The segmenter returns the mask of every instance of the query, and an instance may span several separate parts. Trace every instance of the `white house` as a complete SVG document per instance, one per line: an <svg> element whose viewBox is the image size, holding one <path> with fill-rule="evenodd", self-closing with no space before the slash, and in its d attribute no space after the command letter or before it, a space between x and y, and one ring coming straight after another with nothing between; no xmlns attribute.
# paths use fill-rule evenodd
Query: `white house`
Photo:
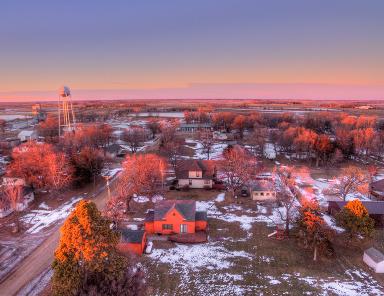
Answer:
<svg viewBox="0 0 384 296"><path fill-rule="evenodd" d="M372 247L364 251L363 260L366 264L372 268L377 273L384 273L384 254L378 250Z"/></svg>
<svg viewBox="0 0 384 296"><path fill-rule="evenodd" d="M180 160L177 164L175 172L176 174L176 178L178 181L178 187L181 188L185 187L194 188L212 188L214 181L216 177L216 170L215 161L211 160L195 160Z"/></svg>
<svg viewBox="0 0 384 296"><path fill-rule="evenodd" d="M251 188L251 195L253 200L258 201L272 201L276 200L276 191L274 186L272 182L265 180L260 180L255 182Z"/></svg>
<svg viewBox="0 0 384 296"><path fill-rule="evenodd" d="M228 138L227 134L222 132L216 131L214 131L213 134L213 139L218 140L228 140Z"/></svg>
<svg viewBox="0 0 384 296"><path fill-rule="evenodd" d="M36 131L32 130L24 130L20 132L17 137L19 138L21 142L23 142L31 140L36 140L38 139L38 135Z"/></svg>

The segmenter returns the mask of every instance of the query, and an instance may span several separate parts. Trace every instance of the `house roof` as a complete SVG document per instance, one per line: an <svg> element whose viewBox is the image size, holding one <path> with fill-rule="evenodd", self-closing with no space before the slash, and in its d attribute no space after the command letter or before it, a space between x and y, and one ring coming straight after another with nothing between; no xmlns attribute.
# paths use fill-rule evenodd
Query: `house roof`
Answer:
<svg viewBox="0 0 384 296"><path fill-rule="evenodd" d="M368 255L375 263L379 263L383 261L384 261L384 254L382 253L378 250L372 247L368 249L363 252Z"/></svg>
<svg viewBox="0 0 384 296"><path fill-rule="evenodd" d="M18 135L18 137L23 136L30 136L36 133L34 130L25 130L21 131Z"/></svg>
<svg viewBox="0 0 384 296"><path fill-rule="evenodd" d="M378 194L383 195L384 195L384 179L382 179L371 183L371 190L378 193Z"/></svg>
<svg viewBox="0 0 384 296"><path fill-rule="evenodd" d="M141 243L143 239L145 231L143 230L136 230L125 229L121 230L121 238L122 242L129 243Z"/></svg>
<svg viewBox="0 0 384 296"><path fill-rule="evenodd" d="M196 202L192 200L162 200L164 201L160 201L155 204L154 215L154 221L160 221L164 219L166 215L170 210L174 208L183 216L185 220L190 221L195 221L196 206Z"/></svg>
<svg viewBox="0 0 384 296"><path fill-rule="evenodd" d="M216 173L216 162L212 160L201 160L189 159L187 160L181 160L177 162L176 171L175 169L176 178L179 179L188 179L189 177L189 171L202 171L202 179L213 179Z"/></svg>
<svg viewBox="0 0 384 296"><path fill-rule="evenodd" d="M195 218L196 221L207 221L207 212L205 211L196 211Z"/></svg>
<svg viewBox="0 0 384 296"><path fill-rule="evenodd" d="M365 206L367 210L370 215L383 215L384 213L384 201L361 201L364 206ZM328 201L328 205L338 207L336 208L341 209L349 202L345 201L336 201L332 200L334 201Z"/></svg>
<svg viewBox="0 0 384 296"><path fill-rule="evenodd" d="M145 222L153 222L154 220L154 210L150 210L146 213Z"/></svg>
<svg viewBox="0 0 384 296"><path fill-rule="evenodd" d="M121 150L121 146L118 144L113 144L105 148L106 151L110 153L117 153Z"/></svg>
<svg viewBox="0 0 384 296"><path fill-rule="evenodd" d="M252 186L252 191L275 191L274 184L268 181L262 180L260 181L256 181Z"/></svg>
<svg viewBox="0 0 384 296"><path fill-rule="evenodd" d="M212 127L212 124L210 123L181 123L180 126L180 128L208 128Z"/></svg>

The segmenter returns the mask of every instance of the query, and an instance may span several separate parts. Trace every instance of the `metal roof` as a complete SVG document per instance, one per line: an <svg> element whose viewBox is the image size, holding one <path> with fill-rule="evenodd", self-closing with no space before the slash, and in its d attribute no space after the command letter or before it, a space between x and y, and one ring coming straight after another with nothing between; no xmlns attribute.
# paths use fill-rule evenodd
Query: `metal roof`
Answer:
<svg viewBox="0 0 384 296"><path fill-rule="evenodd" d="M368 255L375 263L379 263L384 261L384 254L382 253L378 250L372 247L368 249L363 252Z"/></svg>

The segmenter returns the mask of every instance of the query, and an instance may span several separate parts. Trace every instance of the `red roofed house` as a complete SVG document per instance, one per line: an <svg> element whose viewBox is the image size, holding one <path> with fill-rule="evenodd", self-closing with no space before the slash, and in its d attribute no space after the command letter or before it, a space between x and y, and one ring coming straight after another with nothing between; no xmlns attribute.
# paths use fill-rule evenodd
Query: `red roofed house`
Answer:
<svg viewBox="0 0 384 296"><path fill-rule="evenodd" d="M127 253L134 253L138 255L142 255L144 251L146 244L147 240L145 231L143 230L137 230L123 229L125 230L121 230L121 240L117 246L117 248L120 252Z"/></svg>
<svg viewBox="0 0 384 296"><path fill-rule="evenodd" d="M201 188L212 188L216 175L217 170L216 169L215 161L211 160L196 160L193 159L189 160L180 160L177 164L175 172L178 183L178 187Z"/></svg>
<svg viewBox="0 0 384 296"><path fill-rule="evenodd" d="M196 211L196 202L192 200L164 200L156 203L154 210L148 211L145 223L145 229L148 233L167 234L180 234L187 233L192 234L198 231L205 231L207 227L207 213L204 211Z"/></svg>

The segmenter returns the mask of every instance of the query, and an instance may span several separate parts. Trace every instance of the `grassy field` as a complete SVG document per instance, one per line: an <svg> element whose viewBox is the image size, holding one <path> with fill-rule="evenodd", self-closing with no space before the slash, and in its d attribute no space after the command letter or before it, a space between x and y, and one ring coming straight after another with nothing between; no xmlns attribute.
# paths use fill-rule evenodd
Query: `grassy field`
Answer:
<svg viewBox="0 0 384 296"><path fill-rule="evenodd" d="M270 217L262 206L257 211L254 202L245 200L235 202L226 199L223 203L214 200L219 192L209 191L172 192L167 198L182 197L192 197L199 201L198 206L208 207L209 225L209 240L207 244L193 245L183 245L166 242L155 242L154 253L143 257L142 263L147 272L151 295L299 295L383 295L384 277L372 273L362 261L362 252L366 246L374 244L383 246L383 231L378 231L372 241L357 245L345 245L343 237L337 237L334 242L336 253L333 258L322 258L317 262L312 261L312 252L300 249L294 237L280 241L266 236L273 231L273 212Z"/></svg>

